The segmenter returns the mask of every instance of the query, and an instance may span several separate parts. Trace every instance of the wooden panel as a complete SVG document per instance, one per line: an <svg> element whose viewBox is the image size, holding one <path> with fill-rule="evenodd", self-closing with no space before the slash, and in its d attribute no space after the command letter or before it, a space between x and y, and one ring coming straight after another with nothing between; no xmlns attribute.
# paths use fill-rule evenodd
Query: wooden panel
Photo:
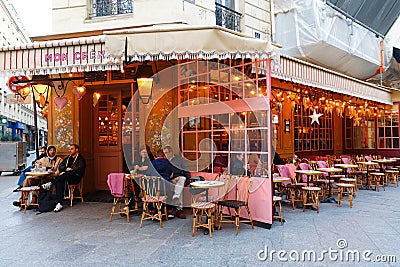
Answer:
<svg viewBox="0 0 400 267"><path fill-rule="evenodd" d="M107 183L107 175L112 172L122 172L122 168L121 161L122 163L121 153L107 153L103 154L97 153L95 162L97 171L95 183L95 189L98 190L109 190Z"/></svg>

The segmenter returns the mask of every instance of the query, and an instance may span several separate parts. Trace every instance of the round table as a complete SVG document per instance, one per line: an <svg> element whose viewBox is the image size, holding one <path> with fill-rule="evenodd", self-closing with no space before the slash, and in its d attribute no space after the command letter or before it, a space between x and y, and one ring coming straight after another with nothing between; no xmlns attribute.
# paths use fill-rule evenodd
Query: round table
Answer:
<svg viewBox="0 0 400 267"><path fill-rule="evenodd" d="M41 186L42 182L42 177L48 176L54 173L55 172L44 171L46 172L25 172L26 176L30 176L37 177L39 180L39 186Z"/></svg>
<svg viewBox="0 0 400 267"><path fill-rule="evenodd" d="M307 186L309 186L310 177L314 176L318 176L323 174L323 172L314 170L296 170L295 173L302 174L306 175L307 177Z"/></svg>
<svg viewBox="0 0 400 267"><path fill-rule="evenodd" d="M210 188L216 188L224 186L226 184L222 181L197 181L190 183L191 186L197 188L209 189ZM206 201L208 201L208 190L206 190Z"/></svg>
<svg viewBox="0 0 400 267"><path fill-rule="evenodd" d="M339 168L329 167L331 168L319 168L318 171L320 171L328 173L328 177L327 175L328 180L329 184L328 182L329 191L328 196L320 203L337 203L336 199L332 196L332 192L331 179L331 173L335 173L340 172L343 170Z"/></svg>
<svg viewBox="0 0 400 267"><path fill-rule="evenodd" d="M279 177L274 177L273 179L273 183L277 185L277 190L279 194L281 194L283 190L282 191L281 184L283 182L287 182L291 181L291 179L287 177L281 177L277 176Z"/></svg>

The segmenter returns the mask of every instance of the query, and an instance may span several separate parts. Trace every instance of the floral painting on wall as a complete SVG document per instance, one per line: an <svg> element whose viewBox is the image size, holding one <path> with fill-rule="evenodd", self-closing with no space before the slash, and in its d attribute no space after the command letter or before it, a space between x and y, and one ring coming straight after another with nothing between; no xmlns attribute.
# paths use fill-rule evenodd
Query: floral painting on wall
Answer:
<svg viewBox="0 0 400 267"><path fill-rule="evenodd" d="M73 134L72 111L72 97L74 96L68 95L64 95L68 100L68 102L64 108L55 112L54 133L56 144L57 147L61 149L68 149L69 145L73 142L72 137L73 139Z"/></svg>

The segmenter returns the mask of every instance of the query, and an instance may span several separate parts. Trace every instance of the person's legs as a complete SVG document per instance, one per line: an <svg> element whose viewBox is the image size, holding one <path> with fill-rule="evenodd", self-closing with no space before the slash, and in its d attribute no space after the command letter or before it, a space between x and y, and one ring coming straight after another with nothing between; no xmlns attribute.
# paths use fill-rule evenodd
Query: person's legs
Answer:
<svg viewBox="0 0 400 267"><path fill-rule="evenodd" d="M61 204L64 197L65 186L65 182L71 174L67 172L66 172L61 175L55 178L55 180L51 183L55 185L56 189L56 202Z"/></svg>
<svg viewBox="0 0 400 267"><path fill-rule="evenodd" d="M26 172L30 172L32 170L33 166L28 166L28 167L21 171L21 174L19 179L17 185L21 187L23 186L23 183L26 178Z"/></svg>
<svg viewBox="0 0 400 267"><path fill-rule="evenodd" d="M178 209L182 209L183 207L183 194L182 194L186 179L185 177L181 176L180 176L171 180L172 183L175 184L174 190L174 194L172 199L178 199L179 201Z"/></svg>

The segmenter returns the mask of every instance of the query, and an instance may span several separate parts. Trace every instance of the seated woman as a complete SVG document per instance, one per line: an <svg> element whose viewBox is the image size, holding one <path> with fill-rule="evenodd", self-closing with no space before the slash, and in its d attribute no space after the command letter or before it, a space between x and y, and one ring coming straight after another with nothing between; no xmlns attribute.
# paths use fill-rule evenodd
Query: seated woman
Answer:
<svg viewBox="0 0 400 267"><path fill-rule="evenodd" d="M140 151L140 157L134 164L134 172L138 174L145 174L150 164L150 161L146 148L142 148Z"/></svg>
<svg viewBox="0 0 400 267"><path fill-rule="evenodd" d="M230 173L233 175L246 175L247 173L246 168L245 170L243 161L244 157L244 154L242 153L238 153L236 154L232 154L231 158L230 167Z"/></svg>

